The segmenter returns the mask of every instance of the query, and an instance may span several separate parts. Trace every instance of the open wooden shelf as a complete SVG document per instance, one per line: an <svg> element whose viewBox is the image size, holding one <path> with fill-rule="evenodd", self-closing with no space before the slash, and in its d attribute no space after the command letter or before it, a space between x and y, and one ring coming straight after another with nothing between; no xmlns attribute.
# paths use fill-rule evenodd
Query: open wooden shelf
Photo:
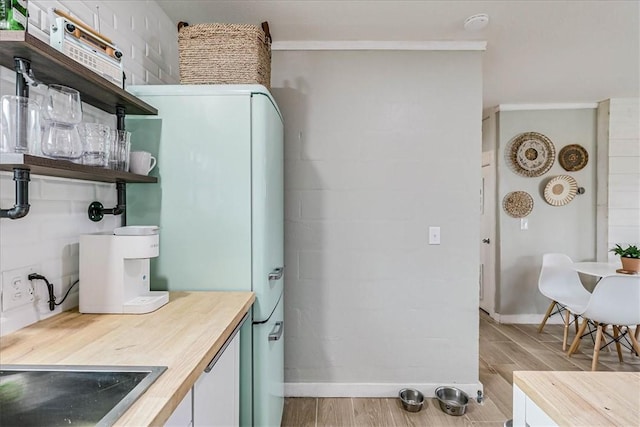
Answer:
<svg viewBox="0 0 640 427"><path fill-rule="evenodd" d="M1 30L0 35L0 65L14 70L14 57L20 57L31 61L31 68L37 80L47 84L62 84L72 87L80 92L82 101L111 114L116 114L116 107L124 107L126 115L157 115L157 109L139 99L77 62L25 31L13 31Z"/></svg>
<svg viewBox="0 0 640 427"><path fill-rule="evenodd" d="M2 153L0 156L0 171L11 171L16 168L29 169L31 174L38 175L50 176L111 183L121 182L132 183L157 183L158 179L154 177L109 169L72 163L70 161L46 158L26 154L12 153Z"/></svg>

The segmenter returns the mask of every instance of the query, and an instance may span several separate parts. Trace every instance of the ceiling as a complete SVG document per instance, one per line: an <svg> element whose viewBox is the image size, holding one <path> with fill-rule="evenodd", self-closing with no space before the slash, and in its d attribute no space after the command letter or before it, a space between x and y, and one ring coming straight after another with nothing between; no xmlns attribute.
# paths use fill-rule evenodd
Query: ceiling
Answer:
<svg viewBox="0 0 640 427"><path fill-rule="evenodd" d="M364 1L340 0L324 1L302 0L275 1L271 0L207 0L156 0L172 20L194 23L217 22L258 24L268 20L274 41L452 41L482 40L487 42L487 49L483 55L484 107L508 104L596 102L607 98L626 97L640 97L640 0L545 1L533 0L464 1L460 0L438 1L394 1L378 0ZM487 13L491 20L485 29L475 32L464 31L463 25L465 18L478 13Z"/></svg>

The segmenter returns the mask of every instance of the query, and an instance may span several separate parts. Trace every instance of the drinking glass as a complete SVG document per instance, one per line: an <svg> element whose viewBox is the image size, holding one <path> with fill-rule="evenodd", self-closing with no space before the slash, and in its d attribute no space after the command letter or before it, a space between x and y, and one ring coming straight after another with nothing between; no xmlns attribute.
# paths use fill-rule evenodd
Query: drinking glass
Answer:
<svg viewBox="0 0 640 427"><path fill-rule="evenodd" d="M112 130L111 147L109 159L109 167L112 169L125 172L129 170L130 140L131 133L124 130Z"/></svg>
<svg viewBox="0 0 640 427"><path fill-rule="evenodd" d="M79 92L72 88L56 84L52 84L48 86L45 98L44 113L44 118L52 122L71 124L79 124L82 120L82 106Z"/></svg>
<svg viewBox="0 0 640 427"><path fill-rule="evenodd" d="M24 97L17 96L5 95L0 100L0 152L12 152L37 154L41 137L40 110L40 104L35 100Z"/></svg>
<svg viewBox="0 0 640 427"><path fill-rule="evenodd" d="M109 162L111 131L110 127L99 123L84 123L79 126L80 135L82 139L83 145L82 164L103 167L109 167Z"/></svg>
<svg viewBox="0 0 640 427"><path fill-rule="evenodd" d="M46 157L58 158L67 160L76 161L82 157L83 151L83 145L76 125L56 122L48 122L46 126L42 141L42 152Z"/></svg>

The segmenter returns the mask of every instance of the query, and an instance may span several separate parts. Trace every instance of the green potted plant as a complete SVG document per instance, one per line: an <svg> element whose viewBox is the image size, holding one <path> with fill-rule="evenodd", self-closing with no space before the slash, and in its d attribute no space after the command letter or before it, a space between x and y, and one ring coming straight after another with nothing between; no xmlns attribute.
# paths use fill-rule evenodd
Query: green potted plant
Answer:
<svg viewBox="0 0 640 427"><path fill-rule="evenodd" d="M621 245L617 244L610 251L621 257L622 269L629 272L640 272L640 250L637 246L633 245L629 245L624 248Z"/></svg>

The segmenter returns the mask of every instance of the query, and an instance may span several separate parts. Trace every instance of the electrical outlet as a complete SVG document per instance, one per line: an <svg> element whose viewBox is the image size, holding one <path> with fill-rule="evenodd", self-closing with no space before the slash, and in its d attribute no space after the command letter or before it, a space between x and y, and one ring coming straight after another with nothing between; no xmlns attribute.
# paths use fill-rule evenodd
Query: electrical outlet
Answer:
<svg viewBox="0 0 640 427"><path fill-rule="evenodd" d="M2 272L2 310L3 312L17 307L33 303L34 299L34 293L32 285L28 278L29 274L37 272L39 266L35 265Z"/></svg>

